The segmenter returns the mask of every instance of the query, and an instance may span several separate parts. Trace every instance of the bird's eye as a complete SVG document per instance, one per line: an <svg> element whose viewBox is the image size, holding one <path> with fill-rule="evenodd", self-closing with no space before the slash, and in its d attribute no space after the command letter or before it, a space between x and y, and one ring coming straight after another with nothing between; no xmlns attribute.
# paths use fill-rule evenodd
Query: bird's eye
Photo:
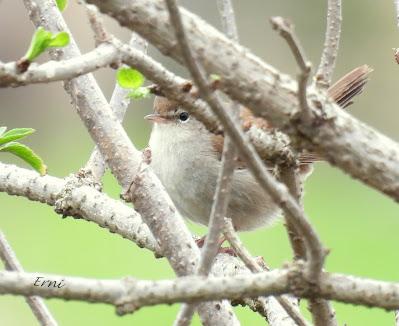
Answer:
<svg viewBox="0 0 399 326"><path fill-rule="evenodd" d="M189 113L187 112L181 112L179 115L179 119L181 122L185 122L188 121L189 117Z"/></svg>

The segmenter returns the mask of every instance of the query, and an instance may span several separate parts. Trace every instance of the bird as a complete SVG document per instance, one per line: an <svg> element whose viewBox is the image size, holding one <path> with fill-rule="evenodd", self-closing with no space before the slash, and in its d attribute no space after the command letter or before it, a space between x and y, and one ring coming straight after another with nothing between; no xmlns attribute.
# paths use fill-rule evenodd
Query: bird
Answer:
<svg viewBox="0 0 399 326"><path fill-rule="evenodd" d="M149 140L149 149L151 153L150 166L161 182L170 196L180 214L194 222L207 226L209 219L218 177L221 167L221 155L223 148L224 138L222 134L209 131L205 126L178 103L163 96L157 96L154 101L154 112L144 118L154 123ZM249 231L270 225L280 214L279 207L257 182L245 165L238 163L233 175L229 202L226 217L230 218L236 231ZM372 71L366 64L354 69L339 80L328 89L328 95L339 105L344 108L351 104L354 96L361 93L368 79L368 75ZM248 128L248 124L257 123L260 128L271 129L272 125L265 120L259 124L259 118L253 117L248 109L244 109L242 116L244 120L242 124ZM300 164L307 165L318 159L319 155L311 155L307 154L299 157Z"/></svg>

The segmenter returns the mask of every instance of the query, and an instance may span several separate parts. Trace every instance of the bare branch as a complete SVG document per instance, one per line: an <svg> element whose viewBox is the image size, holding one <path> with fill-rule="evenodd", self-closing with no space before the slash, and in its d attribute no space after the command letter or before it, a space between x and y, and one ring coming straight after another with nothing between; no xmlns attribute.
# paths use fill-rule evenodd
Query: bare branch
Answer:
<svg viewBox="0 0 399 326"><path fill-rule="evenodd" d="M327 19L327 24L325 40L320 64L316 73L315 78L317 86L322 87L328 88L330 86L338 52L340 39L342 19L342 7L341 0L328 0Z"/></svg>
<svg viewBox="0 0 399 326"><path fill-rule="evenodd" d="M92 5L86 5L86 9L87 15L89 19L90 25L94 33L95 41L96 46L110 39L110 35L109 34L106 30L102 19L99 14L99 12L96 6Z"/></svg>
<svg viewBox="0 0 399 326"><path fill-rule="evenodd" d="M239 38L235 15L234 10L234 8L231 0L217 0L216 2L221 19L222 25L222 29L228 38L238 43L239 39Z"/></svg>
<svg viewBox="0 0 399 326"><path fill-rule="evenodd" d="M62 213L83 218L109 230L110 232L118 234L125 238L137 243L138 246L146 248L160 255L160 251L152 235L147 226L142 220L139 214L131 208L119 201L113 199L89 186L83 186L64 192L68 181L50 176L41 176L37 173L30 170L19 168L13 165L8 165L0 163L0 191L5 192L11 195L22 196L34 201L38 201L53 206L61 199L59 194L67 194L63 201L63 207L59 207Z"/></svg>
<svg viewBox="0 0 399 326"><path fill-rule="evenodd" d="M204 246L201 252L201 256L196 275L200 275L207 276L211 270L212 265L220 247L220 238L222 231L230 196L230 190L232 183L232 177L234 173L235 165L235 149L228 139L225 143L223 152L221 172L218 177L217 185L211 211L209 223L208 233L205 240ZM184 305L179 313L178 317L174 325L178 326L189 325L195 310L195 305L190 305L186 306Z"/></svg>
<svg viewBox="0 0 399 326"><path fill-rule="evenodd" d="M291 194L298 202L302 204L302 182L299 177L298 167L282 167L280 173L280 179L287 187ZM294 256L294 260L306 259L306 249L305 245L304 240L299 232L295 229L295 225L291 224L291 218L285 218L285 224L290 241L293 250Z"/></svg>
<svg viewBox="0 0 399 326"><path fill-rule="evenodd" d="M322 112L309 121L290 121L299 106L296 91L296 83L290 78L264 62L246 49L228 39L213 27L186 10L180 9L186 25L190 27L188 31L193 50L199 54L198 59L209 74L217 74L221 77L220 82L222 88L230 96L252 110L256 114L267 119L276 127L286 131L299 148L306 148L313 151L317 150L328 161L366 184L379 190L394 199L399 200L399 164L399 147L397 143L366 125L344 111L329 99L312 89L308 89L308 97L317 106L323 107ZM179 62L183 62L182 52L176 46L174 33L161 0L136 0L127 4L122 0L87 0L87 2L94 3L104 12L112 16L125 26L139 33L166 55L170 56ZM148 24L154 27L148 30Z"/></svg>
<svg viewBox="0 0 399 326"><path fill-rule="evenodd" d="M234 229L232 222L230 218L224 218L224 227L223 231L226 238L235 251L236 253L248 268L251 272L255 273L264 272L263 268L257 263L250 253L243 244Z"/></svg>
<svg viewBox="0 0 399 326"><path fill-rule="evenodd" d="M41 326L56 326L58 325L54 318L41 298L36 296L26 296L25 299ZM12 248L8 242L4 234L0 230L0 257L8 271L23 272L23 269L16 256Z"/></svg>
<svg viewBox="0 0 399 326"><path fill-rule="evenodd" d="M337 325L335 318L335 311L329 302L325 300L316 298L316 299L311 298L309 301L309 309L312 313L313 320L315 325ZM298 172L296 167L283 167L280 174L280 179L288 188L290 192L298 202L302 202L302 185L303 181ZM291 217L285 217L287 230L294 253L294 259L306 259L306 249L304 245L304 240L291 221Z"/></svg>
<svg viewBox="0 0 399 326"><path fill-rule="evenodd" d="M212 277L205 279L199 276L187 276L172 280L156 281L141 281L130 278L120 280L102 280L37 273L23 273L4 271L0 271L0 294L35 295L48 298L53 297L65 299L107 303L116 305L120 313L132 312L144 306L167 303L207 301L246 298L244 297L279 295L292 292L302 297L321 297L346 303L393 310L399 308L399 284L362 278L339 274L323 273L320 280L319 288L309 287L305 277L301 272L302 268L294 265L290 268L276 270L254 274L248 274L231 277ZM40 287L34 285L38 277L55 282L62 287Z"/></svg>

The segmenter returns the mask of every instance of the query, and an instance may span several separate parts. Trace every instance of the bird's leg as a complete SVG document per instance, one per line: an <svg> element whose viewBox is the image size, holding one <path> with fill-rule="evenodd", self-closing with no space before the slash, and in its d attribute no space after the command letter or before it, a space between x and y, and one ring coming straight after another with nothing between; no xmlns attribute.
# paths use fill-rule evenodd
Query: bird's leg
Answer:
<svg viewBox="0 0 399 326"><path fill-rule="evenodd" d="M206 237L206 235L205 235L200 238L195 239L195 242L199 248L202 248L204 245Z"/></svg>
<svg viewBox="0 0 399 326"><path fill-rule="evenodd" d="M218 253L223 253L228 254L232 256L237 256L233 248L229 247L222 247L223 244L226 240L225 236L223 234L220 239L218 241L218 246L219 248ZM199 248L202 248L204 245L206 237L206 235L204 235L204 236L200 238L195 240L196 243Z"/></svg>

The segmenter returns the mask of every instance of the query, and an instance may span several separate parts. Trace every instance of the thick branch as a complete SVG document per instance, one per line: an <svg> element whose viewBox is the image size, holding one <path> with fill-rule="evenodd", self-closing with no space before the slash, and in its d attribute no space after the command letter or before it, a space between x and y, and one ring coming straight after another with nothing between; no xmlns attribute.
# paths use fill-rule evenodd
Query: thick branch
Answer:
<svg viewBox="0 0 399 326"><path fill-rule="evenodd" d="M113 199L89 186L83 186L76 188L70 189L63 201L63 209L71 215L81 217L87 220L95 223L102 227L107 228L110 232L119 234L123 237L135 242L140 246L148 249L160 255L159 249L147 226L143 222L139 214L132 209L121 202ZM20 168L13 165L8 165L0 163L0 191L5 192L11 195L22 196L34 201L38 201L53 206L60 199L60 194L63 194L67 184L65 180L50 176L41 176L37 173L33 171Z"/></svg>
<svg viewBox="0 0 399 326"><path fill-rule="evenodd" d="M196 16L181 8L184 23L187 28L193 51L199 54L198 58L208 73L221 75L221 86L233 98L251 109L257 114L266 118L275 126L283 129L300 145L312 150L317 149L332 164L337 166L354 177L399 201L399 148L398 144L364 124L342 110L334 103L324 97L320 97L315 91L309 90L309 97L318 106L323 106L323 112L317 111L313 119L309 121L295 120L293 124L289 123L299 106L296 91L296 83L290 78L270 66L241 46L227 39L224 35ZM182 55L175 43L174 33L169 23L167 12L161 0L139 0L128 3L122 0L89 0L86 2L95 3L102 11L111 15L123 25L138 32L164 53L182 63Z"/></svg>
<svg viewBox="0 0 399 326"><path fill-rule="evenodd" d="M132 312L144 306L167 303L168 304L179 302L195 302L208 300L239 299L246 297L278 295L293 292L302 297L321 297L346 303L393 310L399 308L399 284L355 277L339 274L323 273L320 279L320 288L309 291L306 281L299 269L294 267L293 269L283 269L232 277L212 277L207 279L197 276L187 276L173 280L157 281L140 281L129 278L120 281L116 280L98 280L37 273L0 272L0 294L35 295L50 298L49 297L107 303L117 305L121 313ZM61 288L52 286L39 287L34 285L38 277L65 285Z"/></svg>

